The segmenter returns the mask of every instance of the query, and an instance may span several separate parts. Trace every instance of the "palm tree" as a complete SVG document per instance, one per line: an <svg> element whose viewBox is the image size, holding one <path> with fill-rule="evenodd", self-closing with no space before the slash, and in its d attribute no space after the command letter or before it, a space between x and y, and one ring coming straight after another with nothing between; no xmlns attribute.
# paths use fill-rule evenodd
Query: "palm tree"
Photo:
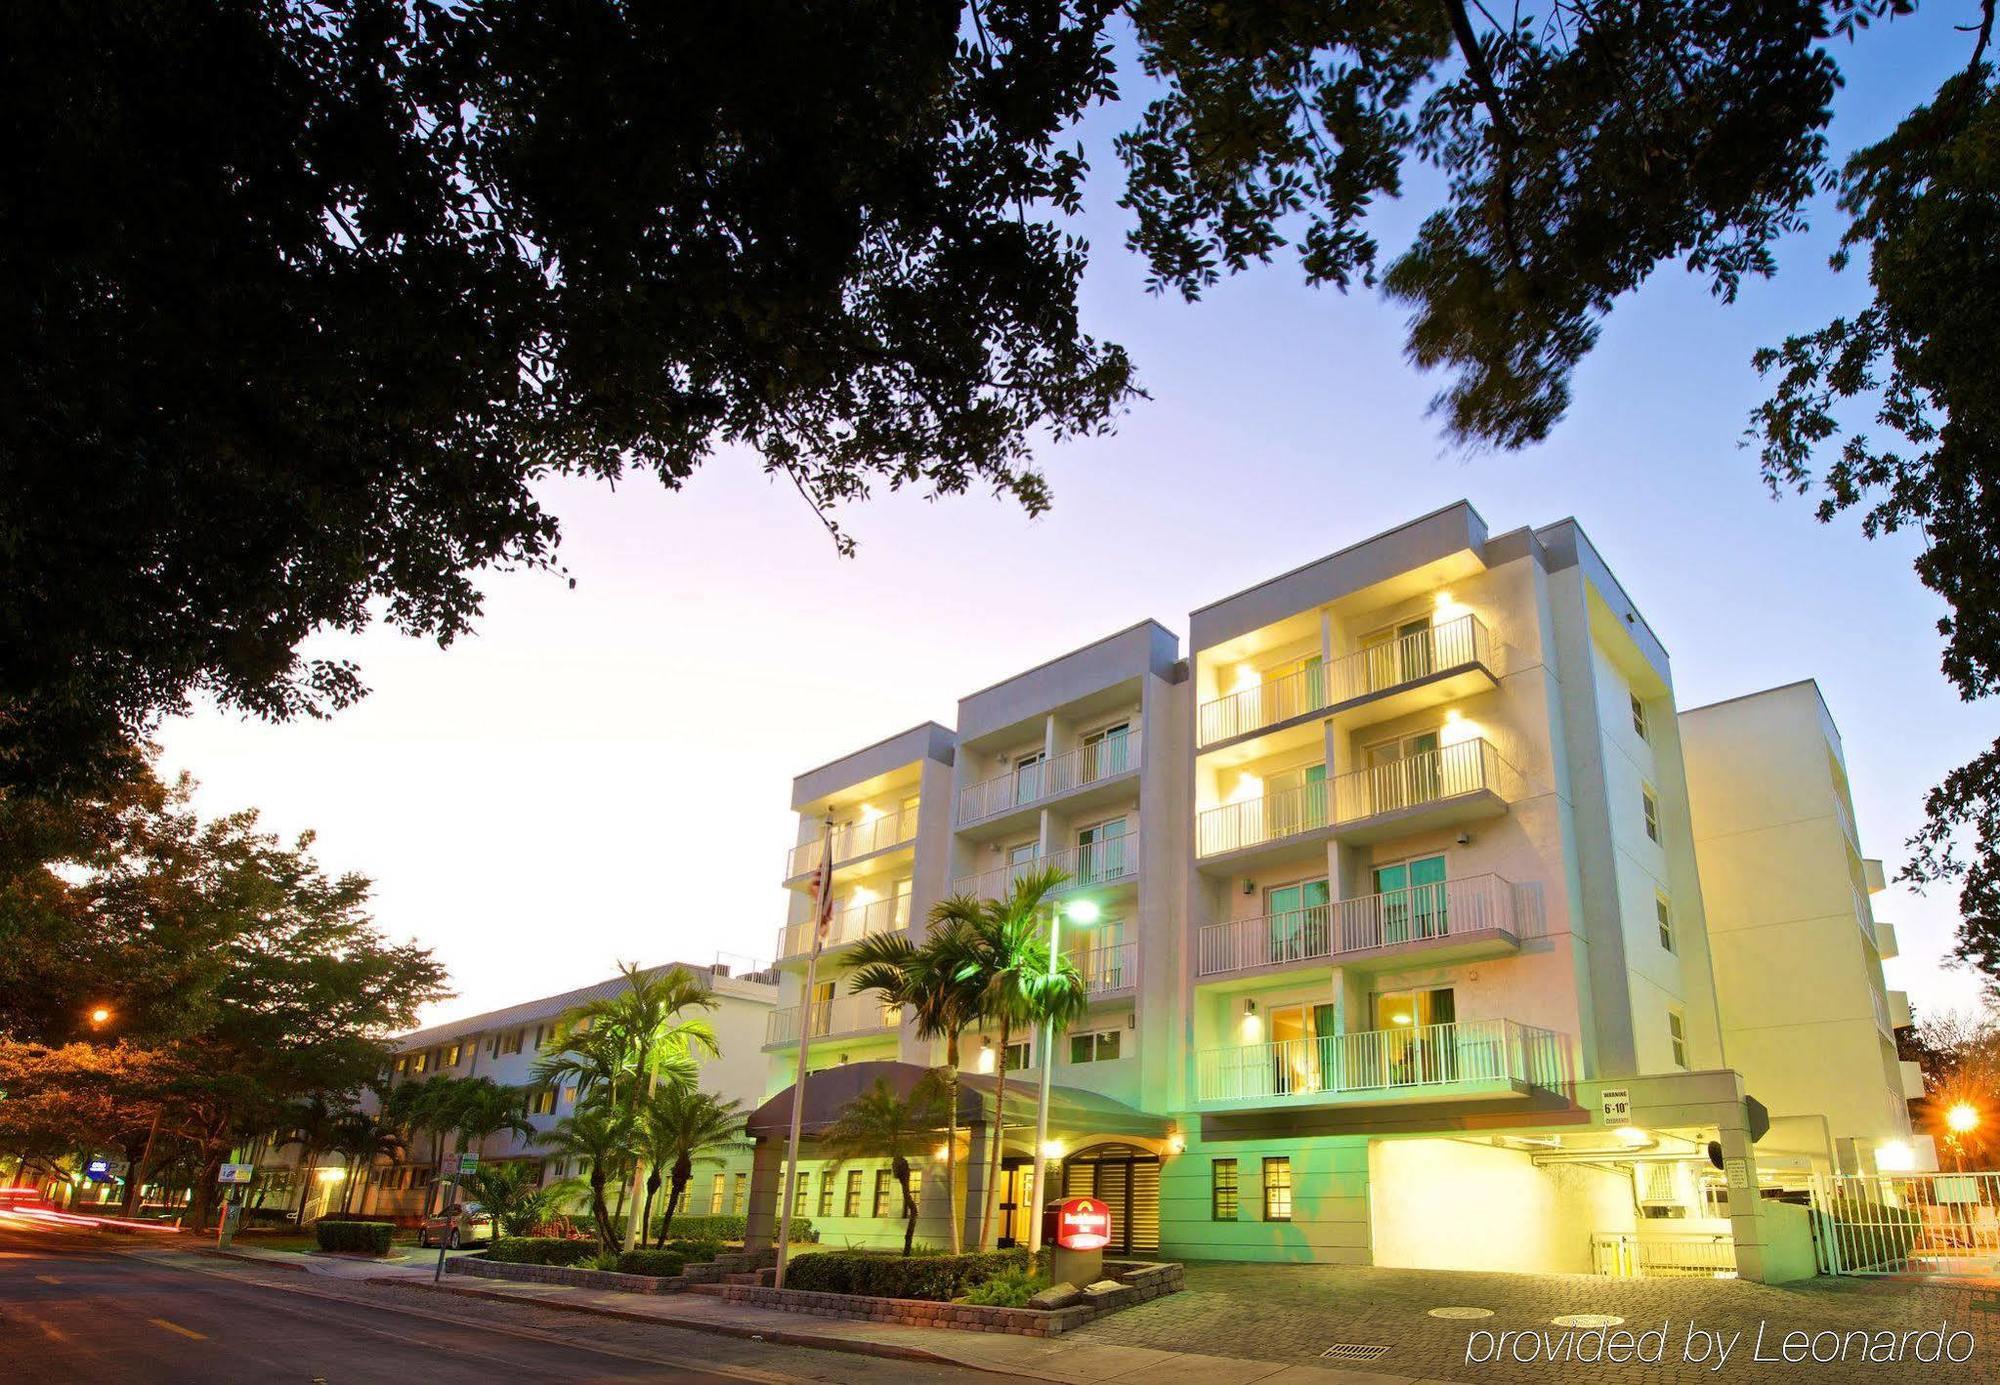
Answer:
<svg viewBox="0 0 2000 1385"><path fill-rule="evenodd" d="M313 1178L320 1155L331 1148L349 1108L335 1103L323 1092L313 1092L303 1099L289 1105L281 1119L276 1147L300 1145L300 1191L295 1220L302 1224L312 1192Z"/></svg>
<svg viewBox="0 0 2000 1385"><path fill-rule="evenodd" d="M572 1182L566 1181L543 1186L539 1184L534 1163L526 1160L511 1160L481 1166L462 1180L470 1199L479 1203L493 1219L494 1235L523 1236L547 1216L548 1212L575 1188Z"/></svg>
<svg viewBox="0 0 2000 1385"><path fill-rule="evenodd" d="M557 1047L535 1067L536 1079L575 1077L580 1097L602 1087L611 1102L623 1110L634 1132L644 1127L640 1109L646 1099L658 1091L662 1080L692 1085L698 1073L698 1052L717 1057L721 1049L707 1020L680 1018L690 1008L714 1009L719 1003L705 982L681 966L649 973L634 963L620 964L627 986L614 995L586 1003L565 1014ZM633 1185L629 1192L624 1247L631 1249L640 1225L639 1179L643 1170L635 1160Z"/></svg>
<svg viewBox="0 0 2000 1385"><path fill-rule="evenodd" d="M384 1102L384 1112L411 1140L422 1134L429 1134L431 1162L435 1174L441 1168L446 1135L455 1128L462 1079L440 1074L418 1082L405 1082L392 1088Z"/></svg>
<svg viewBox="0 0 2000 1385"><path fill-rule="evenodd" d="M667 1170L669 1195L657 1244L664 1244L674 1215L691 1180L695 1162L723 1162L713 1151L742 1144L744 1119L736 1099L724 1099L687 1084L674 1084L661 1088L647 1104L640 1146L653 1170L648 1180L644 1225L650 1226L650 1207L658 1186L661 1167Z"/></svg>
<svg viewBox="0 0 2000 1385"><path fill-rule="evenodd" d="M993 1124L979 1244L983 1250L991 1247L1004 1138L1007 1053L1014 1030L1054 1021L1059 1028L1082 1013L1089 1003L1083 978L1065 958L1052 971L1046 933L1051 897L1067 879L1066 873L1053 867L1018 876L1005 900L984 901L969 915L962 942L967 952L960 979L977 984L981 1019L999 1024ZM1054 1055L1043 1053L1039 1061L1050 1064ZM1034 1150L1031 1157L1042 1159L1042 1151Z"/></svg>
<svg viewBox="0 0 2000 1385"><path fill-rule="evenodd" d="M524 1114L525 1093L520 1089L502 1086L486 1076L463 1080L452 1096L450 1118L458 1137L458 1150L462 1153L481 1145L485 1139L502 1131L509 1131L527 1139L538 1133Z"/></svg>
<svg viewBox="0 0 2000 1385"><path fill-rule="evenodd" d="M820 1136L818 1143L830 1155L835 1166L847 1158L890 1158L892 1173L903 1194L905 1229L903 1255L911 1256L918 1209L911 1191L909 1154L927 1144L944 1115L946 1081L941 1073L932 1069L913 1087L907 1098L899 1096L886 1078L879 1078L870 1089L855 1098Z"/></svg>
<svg viewBox="0 0 2000 1385"><path fill-rule="evenodd" d="M579 1102L571 1115L557 1122L542 1138L547 1149L578 1161L586 1169L593 1216L602 1252L609 1252L616 1238L605 1193L609 1178L622 1164L632 1143L630 1117L601 1094Z"/></svg>
<svg viewBox="0 0 2000 1385"><path fill-rule="evenodd" d="M349 1172L342 1192L341 1211L345 1215L351 1208L358 1184L367 1178L377 1155L386 1156L393 1160L401 1157L406 1147L403 1135L395 1123L385 1117L356 1109L343 1114L334 1127L333 1137L328 1146L331 1151L342 1155Z"/></svg>
<svg viewBox="0 0 2000 1385"><path fill-rule="evenodd" d="M980 989L974 977L970 928L981 907L978 899L963 895L945 899L932 908L926 940L920 947L900 933L882 934L863 939L850 953L850 992L877 991L885 1003L910 1006L917 1035L927 1043L943 1039L946 1059L942 1068L947 1122L945 1189L952 1253L962 1250L962 1234L956 1196L957 1129L961 1035L978 1018Z"/></svg>

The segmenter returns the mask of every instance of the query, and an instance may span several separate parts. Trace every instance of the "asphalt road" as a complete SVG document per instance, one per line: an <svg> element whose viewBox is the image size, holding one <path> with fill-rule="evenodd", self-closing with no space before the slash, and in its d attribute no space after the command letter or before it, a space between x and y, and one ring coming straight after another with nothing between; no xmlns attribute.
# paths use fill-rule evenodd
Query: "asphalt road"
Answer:
<svg viewBox="0 0 2000 1385"><path fill-rule="evenodd" d="M342 1294L336 1287L295 1274L293 1284L158 1266L108 1248L96 1235L29 1223L0 1214L0 1381L55 1385L168 1385L173 1382L297 1382L301 1385L470 1385L474 1382L648 1382L929 1381L993 1380L982 1373L718 1339L683 1331L621 1332L608 1342L598 1320L566 1314L552 1324L533 1327L461 1318L427 1301L405 1309Z"/></svg>

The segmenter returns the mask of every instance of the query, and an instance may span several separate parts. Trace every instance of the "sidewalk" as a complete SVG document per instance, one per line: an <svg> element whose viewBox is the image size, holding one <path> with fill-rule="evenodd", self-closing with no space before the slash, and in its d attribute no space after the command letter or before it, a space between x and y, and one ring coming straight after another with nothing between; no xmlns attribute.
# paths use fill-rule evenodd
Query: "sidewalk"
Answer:
<svg viewBox="0 0 2000 1385"><path fill-rule="evenodd" d="M699 1293L644 1295L553 1285L477 1280L448 1275L436 1292L558 1309L804 1347L907 1360L939 1362L1017 1377L1076 1385L1138 1381L1169 1376L1220 1385L1441 1385L1409 1376L1226 1357L1137 1346L1120 1346L1061 1337L1042 1339L995 1332L980 1333L818 1317L735 1303ZM427 1277L403 1273L375 1276L375 1281L431 1290Z"/></svg>
<svg viewBox="0 0 2000 1385"><path fill-rule="evenodd" d="M272 1250L249 1246L232 1246L225 1250L212 1247L173 1247L167 1254L236 1261L330 1278L399 1283L405 1279L429 1281L436 1271L436 1250L416 1251L391 1259ZM449 1257L463 1252L446 1252ZM148 1251L142 1254L161 1254Z"/></svg>

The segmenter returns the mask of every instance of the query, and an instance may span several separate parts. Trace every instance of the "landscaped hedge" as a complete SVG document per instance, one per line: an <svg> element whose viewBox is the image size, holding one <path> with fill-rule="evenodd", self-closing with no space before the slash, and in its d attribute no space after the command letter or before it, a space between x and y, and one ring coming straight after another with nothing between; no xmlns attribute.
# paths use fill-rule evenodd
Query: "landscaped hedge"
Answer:
<svg viewBox="0 0 2000 1385"><path fill-rule="evenodd" d="M313 1225L318 1248L323 1251L348 1252L363 1252L378 1256L386 1255L390 1248L394 1228L392 1223L380 1221L338 1221L320 1220Z"/></svg>
<svg viewBox="0 0 2000 1385"><path fill-rule="evenodd" d="M700 1263L714 1260L723 1250L722 1243L712 1240L674 1238L658 1248L680 1254L687 1263Z"/></svg>
<svg viewBox="0 0 2000 1385"><path fill-rule="evenodd" d="M626 1251L617 1257L616 1268L621 1273L662 1277L680 1274L688 1259L678 1251L662 1249Z"/></svg>
<svg viewBox="0 0 2000 1385"><path fill-rule="evenodd" d="M673 1239L696 1239L723 1242L742 1242L746 1232L746 1217L738 1215L680 1215L676 1214L669 1233ZM794 1241L818 1241L809 1219L795 1215L791 1224Z"/></svg>
<svg viewBox="0 0 2000 1385"><path fill-rule="evenodd" d="M547 1237L503 1237L495 1240L487 1249L486 1258L494 1262L505 1263L566 1266L579 1264L593 1259L599 1254L595 1239L578 1239Z"/></svg>
<svg viewBox="0 0 2000 1385"><path fill-rule="evenodd" d="M845 1251L823 1251L802 1255L789 1264L786 1288L798 1290L938 1301L950 1301L1005 1271L1026 1271L1029 1259L1024 1247L985 1253L927 1255L908 1258L887 1254Z"/></svg>

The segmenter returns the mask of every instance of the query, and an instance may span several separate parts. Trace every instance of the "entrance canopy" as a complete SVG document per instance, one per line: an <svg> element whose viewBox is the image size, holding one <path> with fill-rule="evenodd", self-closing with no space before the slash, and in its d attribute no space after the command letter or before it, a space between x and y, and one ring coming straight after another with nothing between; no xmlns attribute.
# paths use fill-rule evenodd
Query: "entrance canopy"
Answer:
<svg viewBox="0 0 2000 1385"><path fill-rule="evenodd" d="M905 1098L932 1069L896 1061L873 1061L844 1064L807 1075L801 1133L809 1140L824 1132L856 1098L884 1079L898 1096ZM1051 1090L1050 1129L1060 1131L1164 1139L1174 1127L1170 1119L1143 1112L1097 1093L1058 1085ZM961 1072L958 1121L963 1126L990 1125L995 1111L996 1075ZM1034 1125L1039 1087L1039 1072L1009 1073L1004 1125L1009 1128ZM784 1139L788 1134L793 1090L788 1087L765 1102L749 1116L746 1128L751 1137Z"/></svg>

